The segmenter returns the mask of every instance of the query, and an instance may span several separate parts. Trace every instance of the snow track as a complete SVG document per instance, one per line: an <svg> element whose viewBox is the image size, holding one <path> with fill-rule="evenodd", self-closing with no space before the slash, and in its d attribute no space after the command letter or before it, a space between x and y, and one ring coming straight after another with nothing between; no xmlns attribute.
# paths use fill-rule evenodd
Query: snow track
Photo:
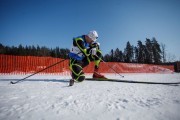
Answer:
<svg viewBox="0 0 180 120"><path fill-rule="evenodd" d="M75 83L75 85L71 87L68 87L68 77L45 75L37 75L26 81L13 85L8 83L11 81L9 79L17 78L21 79L25 76L8 76L2 75L0 78L0 120L66 120L70 120L74 119L79 120L143 120L180 120L180 113L179 115L180 108L180 86L151 85L139 84L118 83L112 82L100 81L85 81L81 83ZM125 79L141 80L159 82L180 82L180 74L125 74ZM113 74L108 74L105 76L113 78L118 78L120 77Z"/></svg>

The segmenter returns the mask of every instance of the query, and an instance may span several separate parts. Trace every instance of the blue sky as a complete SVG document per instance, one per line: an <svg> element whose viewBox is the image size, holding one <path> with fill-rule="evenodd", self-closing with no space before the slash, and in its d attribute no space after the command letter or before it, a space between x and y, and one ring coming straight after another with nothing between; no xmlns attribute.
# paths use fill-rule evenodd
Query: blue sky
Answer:
<svg viewBox="0 0 180 120"><path fill-rule="evenodd" d="M98 40L101 44L101 48L104 54L109 53L111 49L119 48L120 50L124 50L124 49L128 40L133 45L137 46L137 41L140 40L144 42L146 38L150 38L155 37L160 44L162 43L166 45L166 49L168 54L175 55L176 59L180 60L180 21L180 0L0 0L0 43L11 46L11 45L18 46L19 44L26 45L35 45L46 46L52 48L58 46L62 48L70 48L72 43L72 38L87 33L91 30L96 30L99 34L99 40Z"/></svg>

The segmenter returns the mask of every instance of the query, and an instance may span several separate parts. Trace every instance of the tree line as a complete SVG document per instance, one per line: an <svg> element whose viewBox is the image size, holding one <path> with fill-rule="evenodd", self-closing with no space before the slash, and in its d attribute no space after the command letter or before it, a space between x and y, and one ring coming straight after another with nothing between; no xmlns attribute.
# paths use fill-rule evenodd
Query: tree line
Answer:
<svg viewBox="0 0 180 120"><path fill-rule="evenodd" d="M122 51L118 48L117 47L114 51L113 48L110 53L105 55L103 59L108 62L118 62L135 63L145 63L150 64L154 63L156 64L165 63L166 61L166 56L165 45L163 44L160 45L156 39L154 36L152 39L146 38L145 43L144 45L141 40L138 40L137 42L137 46L135 46L131 45L129 41L128 41L124 50L125 51Z"/></svg>
<svg viewBox="0 0 180 120"><path fill-rule="evenodd" d="M165 45L163 44L160 45L156 39L156 38L152 37L154 38L150 39L146 38L145 43L144 45L141 40L137 41L137 46L135 46L131 45L129 41L128 41L124 50L125 51L121 51L118 47L114 50L112 49L109 54L105 54L103 57L103 60L107 62L117 62L136 63L144 63L151 64L153 63L157 64L164 63L166 62L166 52ZM25 46L25 47L20 44L18 47L12 46L11 47L0 44L0 54L12 55L25 56L46 56L61 58L68 58L68 54L70 51L69 49L65 48L60 48L58 47L51 49L44 46L40 47L39 45L35 46L34 45L30 46Z"/></svg>
<svg viewBox="0 0 180 120"><path fill-rule="evenodd" d="M68 58L69 49L65 48L67 49L57 47L52 49L51 47L51 49L44 46L40 47L39 45L35 46L34 45L30 46L25 46L24 48L21 44L17 47L13 46L11 47L2 45L1 43L0 46L0 54L12 55L23 56L41 56L39 57L43 56L46 57L50 56L51 57L64 58Z"/></svg>

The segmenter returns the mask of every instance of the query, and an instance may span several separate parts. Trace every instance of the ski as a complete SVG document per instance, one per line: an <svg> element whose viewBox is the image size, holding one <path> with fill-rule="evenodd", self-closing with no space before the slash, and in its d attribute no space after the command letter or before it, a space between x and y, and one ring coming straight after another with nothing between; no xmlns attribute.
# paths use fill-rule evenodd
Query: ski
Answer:
<svg viewBox="0 0 180 120"><path fill-rule="evenodd" d="M116 79L112 79L106 78L108 79L98 78L86 78L86 80L91 81L103 81L114 82L118 82L131 83L147 84L157 84L170 85L176 85L180 84L180 82L165 82L167 83L161 82L150 82L146 81L148 82L144 81L140 81L126 80Z"/></svg>

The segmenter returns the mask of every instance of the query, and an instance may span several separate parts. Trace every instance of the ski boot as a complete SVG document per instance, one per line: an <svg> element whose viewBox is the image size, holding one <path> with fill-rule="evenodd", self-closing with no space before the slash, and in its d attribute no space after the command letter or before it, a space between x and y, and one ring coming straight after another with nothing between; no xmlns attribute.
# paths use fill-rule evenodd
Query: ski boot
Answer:
<svg viewBox="0 0 180 120"><path fill-rule="evenodd" d="M100 79L108 79L106 77L98 72L98 69L95 69L93 76L93 78Z"/></svg>
<svg viewBox="0 0 180 120"><path fill-rule="evenodd" d="M69 86L73 86L74 84L74 79L71 79L69 82Z"/></svg>

